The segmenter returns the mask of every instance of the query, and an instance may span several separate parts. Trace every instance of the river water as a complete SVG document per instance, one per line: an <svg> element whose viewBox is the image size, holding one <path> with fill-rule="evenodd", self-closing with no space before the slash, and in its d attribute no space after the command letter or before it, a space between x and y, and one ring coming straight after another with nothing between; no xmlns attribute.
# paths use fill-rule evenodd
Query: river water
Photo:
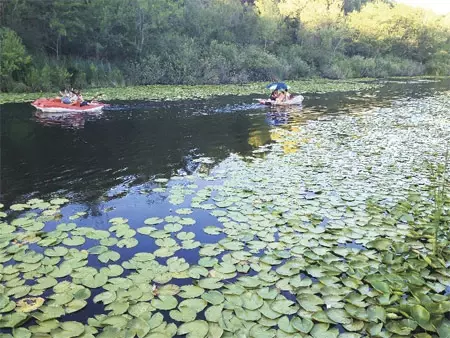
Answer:
<svg viewBox="0 0 450 338"><path fill-rule="evenodd" d="M1 104L1 176L0 197L3 204L22 202L34 197L47 198L57 195L69 196L72 201L89 206L103 204L112 199L120 199L139 190L133 189L149 182L158 177L169 177L175 174L189 174L199 169L199 163L193 162L200 157L209 157L214 164L226 158L231 152L247 156L255 147L272 142L269 130L274 127L282 127L332 115L364 112L373 107L388 105L395 99L422 97L449 88L449 81L432 82L422 81L392 81L384 83L383 87L363 92L316 94L305 94L304 107L287 107L270 108L257 105L254 100L255 96L229 96L205 100L181 102L151 102L119 101L111 102L111 107L100 114L40 114L28 104Z"/></svg>
<svg viewBox="0 0 450 338"><path fill-rule="evenodd" d="M416 99L448 90L450 82L446 81L390 81L375 89L358 92L315 94L305 94L304 106L271 108L254 104L256 96L232 96L185 102L111 102L111 106L101 114L46 115L37 113L29 104L6 104L1 106L1 202L8 206L13 203L21 203L33 198L67 197L71 201L62 208L63 218L55 222L49 222L43 230L51 230L60 222L72 222L68 216L78 212L85 214L75 222L79 225L106 230L112 225L108 221L114 217L125 217L134 229L140 227L147 217L165 217L178 208L189 207L189 202L175 206L168 201L169 196L151 190L162 187L155 179L168 178L175 176L188 176L193 173L207 172L234 154L245 156L252 155L257 148L273 142L273 128L290 128L315 120L328 121L337 114L364 114L373 108L390 105L394 101ZM217 218L201 210L194 210L190 217L202 226L194 228L195 238L203 244L218 242L225 235L211 236L201 231L204 226L220 226ZM130 259L138 252L153 252L159 248L152 239L138 234L139 244L130 249L116 249L120 254L120 262ZM102 305L90 303L89 308L64 318L85 322L86 318L103 312ZM176 254L192 265L200 259L198 250L181 250ZM208 185L208 181L197 178L190 181L196 190ZM100 267L99 261L89 259L89 266ZM89 239L83 247L88 248L93 244ZM188 183L182 188L191 189Z"/></svg>

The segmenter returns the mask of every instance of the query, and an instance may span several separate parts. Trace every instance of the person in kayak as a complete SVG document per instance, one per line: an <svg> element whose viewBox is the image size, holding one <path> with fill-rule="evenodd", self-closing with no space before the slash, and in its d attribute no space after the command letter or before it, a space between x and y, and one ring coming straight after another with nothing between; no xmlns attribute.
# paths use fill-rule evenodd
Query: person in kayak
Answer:
<svg viewBox="0 0 450 338"><path fill-rule="evenodd" d="M284 91L281 91L278 95L276 99L277 104L278 103L285 102L286 100L286 95Z"/></svg>
<svg viewBox="0 0 450 338"><path fill-rule="evenodd" d="M288 91L288 89L286 89L285 92L285 100L288 101L292 98L292 96Z"/></svg>
<svg viewBox="0 0 450 338"><path fill-rule="evenodd" d="M77 92L74 91L73 93L76 95L77 101L75 102L79 103L80 107L81 107L85 106L89 104L88 101L84 100L82 96L81 91L77 91Z"/></svg>
<svg viewBox="0 0 450 338"><path fill-rule="evenodd" d="M280 92L276 100L277 103L280 103L288 101L292 99L292 95L288 92L288 89L285 89Z"/></svg>
<svg viewBox="0 0 450 338"><path fill-rule="evenodd" d="M67 104L71 104L72 102L71 96L69 92L66 91L68 90L64 90L64 93L60 91L61 99L61 103Z"/></svg>
<svg viewBox="0 0 450 338"><path fill-rule="evenodd" d="M278 90L275 89L271 94L269 98L269 100L276 101L277 98L279 94Z"/></svg>

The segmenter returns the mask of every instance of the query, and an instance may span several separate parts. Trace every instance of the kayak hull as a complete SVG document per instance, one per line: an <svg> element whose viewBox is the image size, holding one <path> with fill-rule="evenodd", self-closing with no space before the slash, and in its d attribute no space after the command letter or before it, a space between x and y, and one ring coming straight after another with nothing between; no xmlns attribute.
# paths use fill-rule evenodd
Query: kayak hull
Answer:
<svg viewBox="0 0 450 338"><path fill-rule="evenodd" d="M32 106L41 111L47 113L55 113L60 112L58 113L69 112L99 112L107 105L99 102L92 102L87 105L82 106L78 103L72 104L65 104L60 101L60 99L54 99L42 98L38 99L31 103Z"/></svg>
<svg viewBox="0 0 450 338"><path fill-rule="evenodd" d="M264 105L275 106L297 105L301 105L303 101L304 97L302 95L298 95L287 101L281 102L277 102L273 100L271 100L259 99L259 103Z"/></svg>

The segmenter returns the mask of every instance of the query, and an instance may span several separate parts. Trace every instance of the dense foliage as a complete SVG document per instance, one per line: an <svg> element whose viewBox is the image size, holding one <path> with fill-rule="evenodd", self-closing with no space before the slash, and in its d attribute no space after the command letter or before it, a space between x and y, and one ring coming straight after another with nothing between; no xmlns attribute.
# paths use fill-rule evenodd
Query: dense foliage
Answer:
<svg viewBox="0 0 450 338"><path fill-rule="evenodd" d="M279 79L296 79L307 76L321 76L329 78L374 77L429 74L434 75L450 75L450 15L442 16L416 8L371 0L215 0L211 1L193 0L53 0L11 0L1 4L2 26L1 31L2 51L1 78L3 91L50 90L67 86L82 88L90 87L153 84L205 84L238 83Z"/></svg>

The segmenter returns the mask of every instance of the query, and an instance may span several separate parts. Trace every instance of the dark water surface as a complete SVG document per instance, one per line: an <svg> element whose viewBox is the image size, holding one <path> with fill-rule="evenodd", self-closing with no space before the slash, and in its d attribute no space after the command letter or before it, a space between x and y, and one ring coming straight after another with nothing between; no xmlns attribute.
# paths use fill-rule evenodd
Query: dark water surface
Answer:
<svg viewBox="0 0 450 338"><path fill-rule="evenodd" d="M376 106L387 105L394 99L405 99L429 95L449 88L449 81L432 82L420 81L390 81L381 88L355 93L306 94L303 107L286 107L270 108L257 105L254 100L255 96L235 97L231 96L198 101L172 102L113 102L109 109L100 114L40 114L28 104L1 104L1 170L0 201L8 205L34 197L47 198L53 195L64 195L79 203L90 205L121 197L129 193L129 187L143 184L156 177L168 177L174 174L192 173L200 165L192 161L201 156L209 157L216 163L227 157L230 153L248 154L257 146L271 142L269 130L274 126L282 126L339 113L359 113Z"/></svg>

